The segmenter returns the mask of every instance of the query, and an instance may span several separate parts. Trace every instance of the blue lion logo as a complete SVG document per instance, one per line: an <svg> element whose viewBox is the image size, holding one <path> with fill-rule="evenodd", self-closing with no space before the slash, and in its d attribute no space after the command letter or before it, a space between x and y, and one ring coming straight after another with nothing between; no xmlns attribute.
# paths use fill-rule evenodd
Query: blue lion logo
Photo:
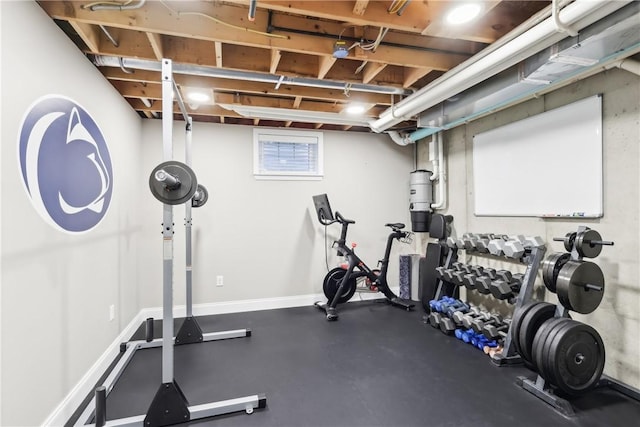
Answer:
<svg viewBox="0 0 640 427"><path fill-rule="evenodd" d="M113 174L109 151L102 133L95 122L85 109L71 99L62 96L50 95L39 99L29 108L20 126L18 154L23 183L34 207L45 220L59 230L74 233L86 232L98 225L107 212L113 189Z"/></svg>

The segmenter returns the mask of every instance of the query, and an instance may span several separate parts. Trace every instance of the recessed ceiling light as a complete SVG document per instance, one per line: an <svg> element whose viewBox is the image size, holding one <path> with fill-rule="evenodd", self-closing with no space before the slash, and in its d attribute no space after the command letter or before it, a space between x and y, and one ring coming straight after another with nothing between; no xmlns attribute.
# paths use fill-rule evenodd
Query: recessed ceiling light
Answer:
<svg viewBox="0 0 640 427"><path fill-rule="evenodd" d="M447 15L446 19L448 23L455 25L466 23L472 20L478 16L482 9L481 5L477 3L466 3L452 9Z"/></svg>
<svg viewBox="0 0 640 427"><path fill-rule="evenodd" d="M350 104L350 105L346 107L345 112L349 114L361 114L365 112L365 108L363 105L359 104Z"/></svg>
<svg viewBox="0 0 640 427"><path fill-rule="evenodd" d="M208 102L211 98L210 94L200 92L190 91L187 95L188 100L194 103L201 103Z"/></svg>

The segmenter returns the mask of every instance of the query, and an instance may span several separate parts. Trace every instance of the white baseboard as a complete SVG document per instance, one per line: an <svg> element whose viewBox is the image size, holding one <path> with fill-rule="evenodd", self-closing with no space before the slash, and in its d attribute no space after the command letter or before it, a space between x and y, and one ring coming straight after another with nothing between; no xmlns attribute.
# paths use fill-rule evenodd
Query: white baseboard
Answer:
<svg viewBox="0 0 640 427"><path fill-rule="evenodd" d="M80 406L88 394L92 392L96 383L106 371L117 356L120 350L120 344L129 340L144 320L150 317L162 319L162 307L154 307L142 309L131 321L87 372L43 423L42 426L63 426ZM311 294L297 296L256 299L215 303L197 304L193 306L193 315L198 316L244 312L305 306L311 306L317 301L325 301L326 299L323 294ZM348 302L353 302L383 298L383 294L377 293L360 293ZM175 306L173 312L174 317L184 317L186 313L186 306ZM399 292L397 287L391 289L395 293Z"/></svg>
<svg viewBox="0 0 640 427"><path fill-rule="evenodd" d="M94 390L95 385L117 356L120 350L120 344L128 340L138 328L142 321L141 312L136 315L119 335L114 340L107 349L99 358L56 408L43 423L43 426L63 426L69 419L82 403L86 396Z"/></svg>

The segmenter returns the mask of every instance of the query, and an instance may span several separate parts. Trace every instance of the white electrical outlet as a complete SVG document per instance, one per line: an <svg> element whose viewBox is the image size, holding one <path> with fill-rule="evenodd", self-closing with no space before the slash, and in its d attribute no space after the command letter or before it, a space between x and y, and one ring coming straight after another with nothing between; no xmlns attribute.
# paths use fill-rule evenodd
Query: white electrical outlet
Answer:
<svg viewBox="0 0 640 427"><path fill-rule="evenodd" d="M224 285L223 278L223 276L222 275L218 275L217 277L216 275L216 286L221 287Z"/></svg>
<svg viewBox="0 0 640 427"><path fill-rule="evenodd" d="M114 306L113 304L109 306L109 321L113 321L115 317L115 304Z"/></svg>

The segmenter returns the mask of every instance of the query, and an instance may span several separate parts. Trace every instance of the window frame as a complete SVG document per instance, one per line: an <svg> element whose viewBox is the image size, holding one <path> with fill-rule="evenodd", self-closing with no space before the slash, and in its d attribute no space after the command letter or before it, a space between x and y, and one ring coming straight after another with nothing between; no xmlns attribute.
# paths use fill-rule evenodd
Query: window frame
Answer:
<svg viewBox="0 0 640 427"><path fill-rule="evenodd" d="M323 148L323 132L300 130L280 129L258 128L254 128L253 133L253 174L255 179L266 180L322 180L324 176L324 172L323 165L324 161ZM277 140L272 142L315 144L317 147L316 172L287 171L264 171L261 163L260 152L261 143L274 136L282 138L282 141ZM308 138L315 139L315 142L310 142Z"/></svg>

